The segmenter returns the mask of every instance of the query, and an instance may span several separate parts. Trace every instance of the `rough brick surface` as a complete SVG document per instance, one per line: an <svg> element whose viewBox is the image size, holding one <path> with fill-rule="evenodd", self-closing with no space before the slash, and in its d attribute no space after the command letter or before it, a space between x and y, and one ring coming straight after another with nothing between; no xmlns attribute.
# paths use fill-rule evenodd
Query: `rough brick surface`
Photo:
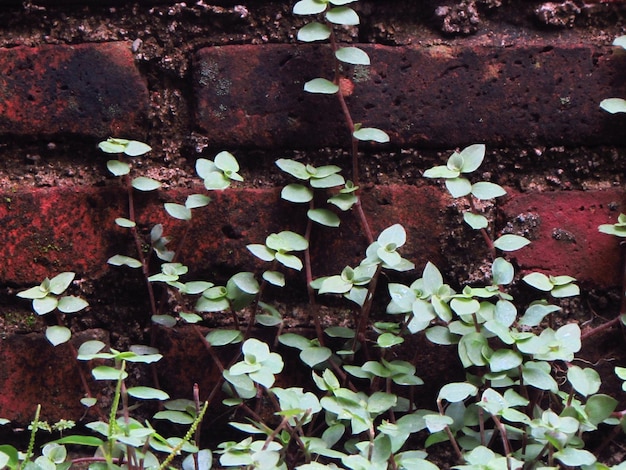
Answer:
<svg viewBox="0 0 626 470"><path fill-rule="evenodd" d="M117 253L136 257L128 229L119 228L114 222L115 217L127 217L125 193L117 188L91 188L59 187L4 194L0 201L0 259L6 260L0 265L0 278L5 282L21 285L36 283L61 271L75 271L80 275L95 280L111 268L106 263L108 258ZM229 270L253 269L263 267L244 247L251 243L263 243L269 233L292 229L303 234L306 226L306 208L295 206L280 199L278 189L243 189L212 193L213 202L207 207L195 210L193 224L179 258L195 270L205 270L228 266ZM418 188L410 186L380 186L364 192L363 203L371 221L372 231L376 234L393 223L402 222L408 233L408 241L402 251L405 256L417 263L440 260L437 238L443 227L437 216L441 207L441 192L434 188ZM312 232L313 244L323 236L325 240L317 245L313 258L318 274L336 273L349 263L358 263L364 254L367 243L355 215L349 212L339 230L320 227ZM173 246L184 231L184 224L169 217L163 209L162 202L184 202L187 192L173 191L147 194L137 194L137 215L140 225L148 230L156 223L164 223L166 234L174 237Z"/></svg>
<svg viewBox="0 0 626 470"><path fill-rule="evenodd" d="M148 92L145 82L134 65L129 43L119 43L85 44L69 46L18 47L0 50L0 68L3 72L0 78L0 134L36 135L77 134L101 137L111 135L129 134L139 139L145 133L140 121L146 115L148 107Z"/></svg>
<svg viewBox="0 0 626 470"><path fill-rule="evenodd" d="M24 335L13 335L0 339L0 376L2 383L2 394L0 394L0 416L11 420L18 424L24 425L31 422L34 417L37 404L42 404L41 419L53 423L61 419L79 420L85 413L85 407L80 403L80 399L85 396L78 371L78 367L83 368L86 378L90 377L89 369L78 363L70 347L66 344L53 347L42 334L31 333ZM82 342L93 339L108 342L108 334L101 330L87 330L75 335L72 340L78 347ZM88 379L93 393L99 392L92 379Z"/></svg>
<svg viewBox="0 0 626 470"><path fill-rule="evenodd" d="M505 221L509 221L514 232L527 236L533 243L513 254L523 271L535 270L554 275L567 274L585 282L593 281L595 285L614 286L621 284L619 240L615 237L597 232L600 224L615 223L620 212L626 210L623 190L616 189L603 191L584 191L513 194L502 207Z"/></svg>
<svg viewBox="0 0 626 470"><path fill-rule="evenodd" d="M484 142L495 145L625 143L626 138L623 131L624 118L610 116L600 110L598 104L605 97L626 96L626 87L617 74L624 69L626 54L613 54L612 49L593 46L525 43L514 47L504 47L500 45L407 47L362 46L371 57L371 67L355 67L351 72L354 90L348 101L354 120L389 131L394 145L408 146L412 145L450 148L476 142ZM329 46L266 45L259 47L245 45L205 48L196 53L195 69L197 122L216 146L224 146L236 141L239 145L273 147L294 147L345 145L346 133L336 96L311 95L303 91L303 83L317 76L332 78Z"/></svg>

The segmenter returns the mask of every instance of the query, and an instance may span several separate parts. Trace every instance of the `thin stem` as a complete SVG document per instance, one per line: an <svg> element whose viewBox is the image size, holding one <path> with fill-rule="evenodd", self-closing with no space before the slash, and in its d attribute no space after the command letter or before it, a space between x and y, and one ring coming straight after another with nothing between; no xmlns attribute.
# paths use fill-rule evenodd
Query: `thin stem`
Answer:
<svg viewBox="0 0 626 470"><path fill-rule="evenodd" d="M369 355L366 345L366 330L372 305L373 297L381 270L381 266L379 264L369 284L367 295L362 308L361 309L361 313L358 320L358 324L355 339L362 343L366 359ZM356 344L356 340L353 346L353 350L355 353Z"/></svg>
<svg viewBox="0 0 626 470"><path fill-rule="evenodd" d="M465 462L462 452L459 446L453 433L448 425L445 426L445 431L460 462L463 463ZM437 400L437 405L439 412L442 416L445 416L445 411L442 404L441 400Z"/></svg>
<svg viewBox="0 0 626 470"><path fill-rule="evenodd" d="M201 403L199 397L199 387L197 383L194 383L193 390L193 395L196 413L196 416L199 416L201 412ZM196 445L198 446L200 445L201 431L201 426L198 426L195 432L195 436L194 437ZM200 470L199 465L199 460L198 453L193 453L194 466L195 470Z"/></svg>
<svg viewBox="0 0 626 470"><path fill-rule="evenodd" d="M309 301L309 314L313 317L317 338L321 346L324 347L324 339L323 332L319 315L319 310L315 298L315 293L311 284L313 280L310 250L310 242L312 227L313 223L311 219L307 217L307 224L304 237L307 242L307 247L304 253L305 267L307 290ZM314 210L314 202L312 198L309 205L310 209Z"/></svg>
<svg viewBox="0 0 626 470"><path fill-rule="evenodd" d="M494 245L493 241L489 234L485 228L480 228L480 232L490 253L492 260L495 260L497 256L496 249ZM473 196L469 195L465 197L469 203L470 207L472 213L476 213L476 209Z"/></svg>

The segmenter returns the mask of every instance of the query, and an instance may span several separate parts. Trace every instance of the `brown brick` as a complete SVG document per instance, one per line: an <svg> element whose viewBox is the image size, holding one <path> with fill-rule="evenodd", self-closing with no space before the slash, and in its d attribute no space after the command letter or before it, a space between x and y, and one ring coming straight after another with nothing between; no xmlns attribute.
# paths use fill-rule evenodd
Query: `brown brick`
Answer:
<svg viewBox="0 0 626 470"><path fill-rule="evenodd" d="M607 115L599 109L599 102L606 97L626 96L626 87L620 78L625 66L626 55L614 53L612 48L581 44L537 43L526 41L521 45L503 46L499 44L409 47L362 46L372 58L371 67L358 67L350 72L356 87L347 101L355 121L387 130L395 145L407 146L414 145L450 148L482 141L492 145L584 145L625 143L626 135L622 132L626 117ZM289 45L264 45L260 47L245 45L205 48L196 53L194 73L198 124L216 146L231 145L274 147L345 146L348 139L337 99L333 96L310 95L302 90L304 82L318 76L333 78L329 46Z"/></svg>
<svg viewBox="0 0 626 470"><path fill-rule="evenodd" d="M533 243L513 254L523 271L537 270L551 275L569 275L586 282L592 281L595 285L614 286L621 284L620 267L620 239L598 232L598 226L602 224L615 223L620 212L626 212L626 200L621 189L601 191L576 191L520 194L510 193L510 197L502 207L506 221L510 221L515 232L527 236Z"/></svg>
<svg viewBox="0 0 626 470"><path fill-rule="evenodd" d="M148 109L148 94L146 84L135 66L129 42L108 43L62 46L18 47L0 50L0 68L3 72L0 78L0 134L34 135L75 134L105 137L110 135L140 137L145 134L140 124Z"/></svg>

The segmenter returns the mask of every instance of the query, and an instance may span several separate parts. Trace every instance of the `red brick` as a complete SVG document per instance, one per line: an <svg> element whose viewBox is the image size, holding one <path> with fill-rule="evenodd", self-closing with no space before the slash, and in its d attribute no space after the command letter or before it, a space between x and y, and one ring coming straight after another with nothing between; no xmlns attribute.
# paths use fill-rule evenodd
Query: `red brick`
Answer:
<svg viewBox="0 0 626 470"><path fill-rule="evenodd" d="M0 394L0 417L10 419L15 424L24 426L33 420L38 403L42 405L41 419L53 423L61 419L69 419L77 421L85 414L85 407L79 402L85 395L81 383L77 367L83 367L86 377L91 377L89 369L78 363L70 347L66 344L54 347L45 338L43 334L31 333L24 335L9 335L0 340L0 375L2 379L2 394ZM108 335L103 330L88 330L74 335L73 340L77 347L84 341L95 339L108 342ZM92 393L97 394L98 389L90 379Z"/></svg>
<svg viewBox="0 0 626 470"><path fill-rule="evenodd" d="M117 188L96 188L54 187L0 195L0 260L0 282L21 285L33 284L62 271L75 271L79 276L96 279L112 268L106 264L108 258L117 253L136 256L128 230L115 225L114 218L127 215L125 194ZM293 205L280 199L278 189L236 189L211 194L213 200L208 207L195 210L193 224L179 258L193 269L255 270L269 267L251 255L245 247L249 243L263 243L270 233L288 229L303 233L306 225L306 207ZM380 186L363 192L363 202L375 235L393 223L402 223L408 231L408 242L402 250L403 255L422 266L427 260L440 261L437 238L443 227L438 217L441 192L433 187L419 188L411 186ZM343 216L343 223L339 229L315 228L312 235L316 249L313 255L316 273L325 274L339 271L347 264L357 264L364 255L367 243L355 215L350 213ZM154 194L138 194L136 199L138 219L141 226L148 229L157 223L164 223L167 235L174 236L173 248L184 230L184 224L169 217L162 207L162 202L183 202L189 191L172 190ZM323 236L328 238L315 244ZM203 191L198 186L194 191Z"/></svg>
<svg viewBox="0 0 626 470"><path fill-rule="evenodd" d="M108 43L62 46L18 47L0 50L0 68L3 72L0 78L0 134L34 135L77 134L102 137L112 135L132 135L135 139L145 135L140 122L148 112L148 93L146 84L135 66L129 42Z"/></svg>
<svg viewBox="0 0 626 470"><path fill-rule="evenodd" d="M518 226L521 219L538 221L538 229L530 233L531 244L513 254L523 271L537 270L551 275L570 275L582 281L604 286L615 286L621 284L620 265L620 239L598 232L598 226L602 224L615 223L620 212L624 210L624 192L620 189L600 191L577 191L517 194L509 192L510 197L502 207L506 221L511 221ZM619 210L610 210L615 204Z"/></svg>
<svg viewBox="0 0 626 470"><path fill-rule="evenodd" d="M626 86L619 78L624 70L626 55L614 53L612 48L581 44L535 43L526 40L523 45L504 47L499 44L410 47L361 46L371 57L372 65L353 72L355 87L348 101L355 122L382 128L390 134L394 144L451 148L477 142L499 145L613 144L626 142L626 136L622 131L626 118L607 114L599 109L598 103L606 97L626 96ZM333 96L310 95L302 90L304 82L318 76L333 78L329 46L289 45L205 47L195 55L196 120L215 146L232 144L268 147L312 147L346 145L347 136L337 99Z"/></svg>

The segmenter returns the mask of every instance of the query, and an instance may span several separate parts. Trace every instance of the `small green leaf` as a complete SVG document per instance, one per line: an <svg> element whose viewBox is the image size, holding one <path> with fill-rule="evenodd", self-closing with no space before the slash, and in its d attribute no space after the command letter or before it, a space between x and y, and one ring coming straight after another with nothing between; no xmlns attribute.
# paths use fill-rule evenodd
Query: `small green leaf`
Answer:
<svg viewBox="0 0 626 470"><path fill-rule="evenodd" d="M297 15L308 15L317 14L325 11L327 6L325 2L323 2L316 0L300 0L294 5L293 9L293 13Z"/></svg>
<svg viewBox="0 0 626 470"><path fill-rule="evenodd" d="M238 172L240 168L238 163L235 157L229 152L225 151L221 151L215 156L214 163L216 167L227 175Z"/></svg>
<svg viewBox="0 0 626 470"><path fill-rule="evenodd" d="M289 159L278 159L275 163L281 170L301 180L309 180L311 175L307 170L307 166L297 161Z"/></svg>
<svg viewBox="0 0 626 470"><path fill-rule="evenodd" d="M67 327L61 326L51 326L46 329L45 335L48 340L53 346L57 346L66 342L71 338L71 331Z"/></svg>
<svg viewBox="0 0 626 470"><path fill-rule="evenodd" d="M297 39L304 42L311 42L328 39L331 34L331 29L326 25L317 22L313 22L304 26L299 30L297 35Z"/></svg>
<svg viewBox="0 0 626 470"><path fill-rule="evenodd" d="M601 384L601 380L599 375L593 368L587 368L583 369L578 366L571 366L567 372L567 378L577 392L586 397L593 394L597 393Z"/></svg>
<svg viewBox="0 0 626 470"><path fill-rule="evenodd" d="M377 339L377 345L381 348L389 348L403 343L404 339L400 336L388 332L380 335Z"/></svg>
<svg viewBox="0 0 626 470"><path fill-rule="evenodd" d="M179 315L181 319L187 323L192 324L198 323L202 321L202 317L194 313L190 313L180 312Z"/></svg>
<svg viewBox="0 0 626 470"><path fill-rule="evenodd" d="M264 280L271 284L282 288L285 284L285 279L284 274L276 271L265 271L262 276Z"/></svg>
<svg viewBox="0 0 626 470"><path fill-rule="evenodd" d="M460 175L460 171L456 170L450 170L447 166L442 165L436 166L426 170L423 175L424 177L431 178L456 178Z"/></svg>
<svg viewBox="0 0 626 470"><path fill-rule="evenodd" d="M500 186L496 184L488 182L479 182L472 185L471 191L472 195L478 199L483 200L491 199L499 197L506 195L506 191Z"/></svg>
<svg viewBox="0 0 626 470"><path fill-rule="evenodd" d="M462 164L460 170L463 173L470 173L476 170L481 165L485 155L486 148L484 144L474 144L467 147L461 151L459 155L462 159Z"/></svg>
<svg viewBox="0 0 626 470"><path fill-rule="evenodd" d="M313 192L310 188L300 184L289 184L282 189L281 194L281 198L290 202L297 203L305 203L310 202L313 198Z"/></svg>
<svg viewBox="0 0 626 470"><path fill-rule="evenodd" d="M445 183L446 187L454 199L461 197L466 196L471 193L472 189L471 183L465 178L458 177L456 178L446 178Z"/></svg>
<svg viewBox="0 0 626 470"><path fill-rule="evenodd" d="M293 255L277 252L275 256L276 260L285 266L289 268L294 270L301 271L303 267L302 261L297 257Z"/></svg>
<svg viewBox="0 0 626 470"><path fill-rule="evenodd" d="M307 215L309 219L322 225L330 227L338 227L340 224L340 220L338 216L333 212L327 209L312 209L307 211Z"/></svg>
<svg viewBox="0 0 626 470"><path fill-rule="evenodd" d="M167 213L174 218L181 220L187 220L185 221L191 220L192 216L191 210L185 206L180 204L172 203L165 203L164 207Z"/></svg>
<svg viewBox="0 0 626 470"><path fill-rule="evenodd" d="M463 212L463 219L472 229L477 230L485 228L488 226L488 219L482 215L478 214L475 214L471 212Z"/></svg>
<svg viewBox="0 0 626 470"><path fill-rule="evenodd" d="M506 285L510 284L513 280L514 274L514 267L510 262L503 258L500 257L495 259L492 265L492 273L493 283L496 285Z"/></svg>
<svg viewBox="0 0 626 470"><path fill-rule="evenodd" d="M615 38L612 44L615 46L618 46L624 48L622 49L626 49L626 35L622 35Z"/></svg>
<svg viewBox="0 0 626 470"><path fill-rule="evenodd" d="M71 272L64 272L57 275L50 280L49 285L49 291L54 294L59 295L61 294L68 288L75 277L75 273Z"/></svg>
<svg viewBox="0 0 626 470"><path fill-rule="evenodd" d="M61 312L66 313L74 313L84 309L89 306L88 302L81 298L76 296L65 296L61 298L60 297L57 307Z"/></svg>
<svg viewBox="0 0 626 470"><path fill-rule="evenodd" d="M203 207L209 204L211 200L211 198L205 195L201 194L192 194L187 197L185 203L185 207L191 209Z"/></svg>
<svg viewBox="0 0 626 470"><path fill-rule="evenodd" d="M548 304L544 302L535 302L530 305L527 309L524 314L520 319L520 324L533 327L539 325L545 316L553 312L559 311L560 307Z"/></svg>
<svg viewBox="0 0 626 470"><path fill-rule="evenodd" d="M580 289L578 285L572 284L568 284L564 285L559 285L553 288L551 292L551 295L556 298L560 298L576 296L580 294Z"/></svg>
<svg viewBox="0 0 626 470"><path fill-rule="evenodd" d="M495 351L489 359L489 365L492 372L500 372L505 371L516 368L522 363L522 356L517 352L512 350L506 349L501 349L496 351Z"/></svg>
<svg viewBox="0 0 626 470"><path fill-rule="evenodd" d="M120 217L115 219L115 222L118 226L126 228L132 228L136 226L135 222L129 219L128 219Z"/></svg>
<svg viewBox="0 0 626 470"><path fill-rule="evenodd" d="M291 231L282 231L282 232L270 234L266 239L266 246L272 250L281 251L305 251L308 247L308 241L303 236Z"/></svg>
<svg viewBox="0 0 626 470"><path fill-rule="evenodd" d="M548 292L552 290L554 286L547 275L537 272L533 272L523 277L523 281L535 288L539 290Z"/></svg>
<svg viewBox="0 0 626 470"><path fill-rule="evenodd" d="M124 162L117 160L108 160L107 163L107 169L115 176L122 176L128 174L130 171L130 165Z"/></svg>
<svg viewBox="0 0 626 470"><path fill-rule="evenodd" d="M439 392L437 400L445 400L451 403L461 402L470 396L474 396L478 391L477 387L472 384L464 382L452 382L443 386Z"/></svg>
<svg viewBox="0 0 626 470"><path fill-rule="evenodd" d="M241 342L243 338L241 331L237 330L224 330L220 329L211 331L206 337L207 342L213 346L220 346L237 343Z"/></svg>
<svg viewBox="0 0 626 470"><path fill-rule="evenodd" d="M155 190L161 187L161 183L151 178L140 176L141 177L134 178L131 183L132 187L138 190L146 192Z"/></svg>
<svg viewBox="0 0 626 470"><path fill-rule="evenodd" d="M389 135L381 129L369 127L363 127L359 129L354 131L353 134L354 138L361 141L373 141L379 143L386 143L390 141Z"/></svg>
<svg viewBox="0 0 626 470"><path fill-rule="evenodd" d="M316 78L305 83L304 88L305 92L320 94L336 94L339 90L339 86L326 79L322 78Z"/></svg>
<svg viewBox="0 0 626 470"><path fill-rule="evenodd" d="M175 326L176 324L176 320L173 316L169 315L152 315L151 317L151 321L156 324L167 328L171 328Z"/></svg>
<svg viewBox="0 0 626 470"><path fill-rule="evenodd" d="M144 386L137 386L135 387L128 388L127 392L131 396L135 398L141 399L145 399L166 400L170 398L168 394L161 390L155 388Z"/></svg>
<svg viewBox="0 0 626 470"><path fill-rule="evenodd" d="M106 153L123 153L126 147L126 144L130 141L123 139L118 139L110 138L105 141L99 142L98 146L100 150Z"/></svg>
<svg viewBox="0 0 626 470"><path fill-rule="evenodd" d="M45 297L38 299L33 299L32 306L35 312L39 315L44 315L56 309L58 304L58 299L53 296L49 295Z"/></svg>
<svg viewBox="0 0 626 470"><path fill-rule="evenodd" d="M268 249L265 245L257 244L250 244L245 247L255 256L260 259L264 261L273 261L275 257L275 251Z"/></svg>
<svg viewBox="0 0 626 470"><path fill-rule="evenodd" d="M315 346L313 347L308 347L302 350L300 354L301 360L310 367L320 364L328 359L332 354L331 350L325 347Z"/></svg>
<svg viewBox="0 0 626 470"><path fill-rule="evenodd" d="M525 238L521 236L509 234L506 234L494 241L494 247L500 250L508 252L517 250L529 244L531 242Z"/></svg>
<svg viewBox="0 0 626 470"><path fill-rule="evenodd" d="M335 55L337 59L341 61L349 64L358 65L370 65L370 59L367 53L361 49L356 47L340 47L335 51Z"/></svg>
<svg viewBox="0 0 626 470"><path fill-rule="evenodd" d="M131 140L125 145L124 153L129 156L133 157L142 155L151 151L152 149L150 146L142 142Z"/></svg>
<svg viewBox="0 0 626 470"><path fill-rule="evenodd" d="M336 24L349 26L356 25L360 23L358 15L353 9L343 6L332 8L326 13L326 19L330 22Z"/></svg>
<svg viewBox="0 0 626 470"><path fill-rule="evenodd" d="M133 268L139 268L143 266L140 261L134 258L122 255L115 255L109 259L107 263L116 266L127 266Z"/></svg>
<svg viewBox="0 0 626 470"><path fill-rule="evenodd" d="M194 422L194 417L189 414L185 412L173 410L167 410L163 411L159 411L154 415L154 419L160 419L167 420L171 422L176 424L189 425Z"/></svg>
<svg viewBox="0 0 626 470"><path fill-rule="evenodd" d="M626 100L621 98L609 98L601 101L600 106L602 109L612 114L621 113L626 113Z"/></svg>
<svg viewBox="0 0 626 470"><path fill-rule="evenodd" d="M97 366L92 370L92 374L95 380L119 380L120 378L123 380L127 378L128 374L127 372L108 366Z"/></svg>
<svg viewBox="0 0 626 470"><path fill-rule="evenodd" d="M554 457L565 465L575 467L591 465L596 461L596 457L590 452L586 450L582 449L576 449L572 447L565 447L564 449L554 453Z"/></svg>

